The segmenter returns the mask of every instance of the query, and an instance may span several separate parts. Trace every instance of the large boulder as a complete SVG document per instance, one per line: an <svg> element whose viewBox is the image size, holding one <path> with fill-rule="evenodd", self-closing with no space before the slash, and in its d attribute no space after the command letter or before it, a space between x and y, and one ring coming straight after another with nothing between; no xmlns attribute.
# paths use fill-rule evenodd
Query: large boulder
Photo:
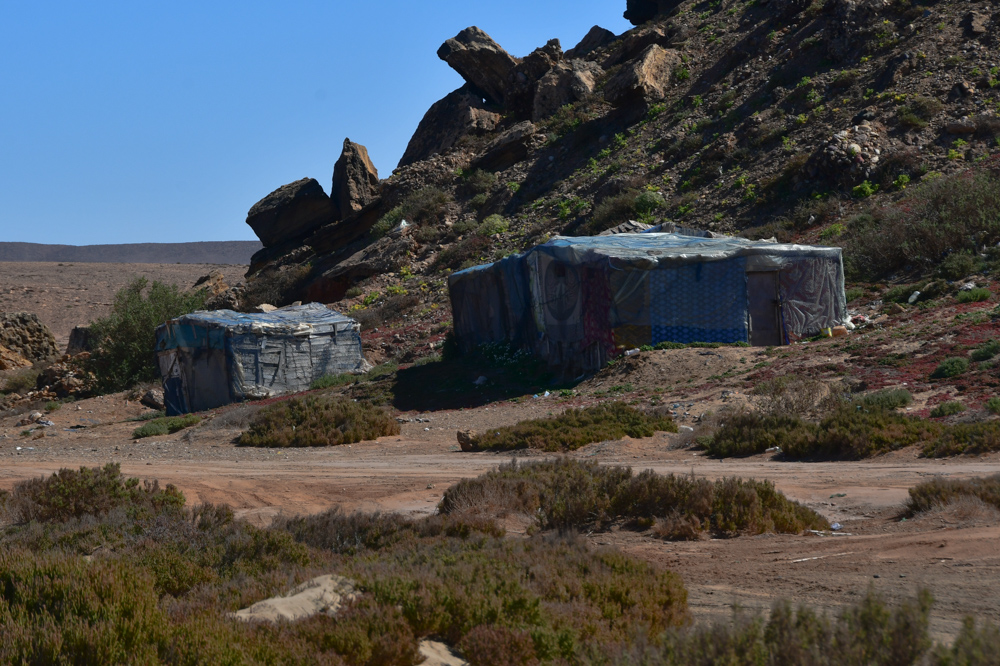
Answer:
<svg viewBox="0 0 1000 666"><path fill-rule="evenodd" d="M647 102L663 99L675 68L681 64L681 58L677 51L665 49L655 44L646 48L638 58L623 65L619 72L608 81L603 89L606 101L619 105L629 103L639 99Z"/></svg>
<svg viewBox="0 0 1000 666"><path fill-rule="evenodd" d="M548 41L546 45L535 50L520 60L513 72L506 89L506 107L509 113L516 119L529 119L533 114L536 85L563 57L562 49L558 39L553 39Z"/></svg>
<svg viewBox="0 0 1000 666"><path fill-rule="evenodd" d="M531 121L525 121L515 125L501 134L485 148L482 155L474 162L473 167L491 171L499 171L504 170L525 159L534 146L537 129Z"/></svg>
<svg viewBox="0 0 1000 666"><path fill-rule="evenodd" d="M473 92L469 86L465 85L432 105L420 122L416 131L410 140L398 166L402 167L426 159L435 154L442 154L454 146L464 137L470 134L480 134L493 131L501 120L501 115L487 109L481 96Z"/></svg>
<svg viewBox="0 0 1000 666"><path fill-rule="evenodd" d="M591 29L578 44L571 49L565 52L565 59L575 59L582 58L596 50L605 46L615 41L617 37L614 33L595 24Z"/></svg>
<svg viewBox="0 0 1000 666"><path fill-rule="evenodd" d="M339 211L317 181L311 178L305 178L280 187L259 201L250 209L246 222L253 230L266 248L293 239L303 237L323 225L339 218Z"/></svg>
<svg viewBox="0 0 1000 666"><path fill-rule="evenodd" d="M506 88L513 75L517 62L486 33L477 27L473 26L461 31L457 36L446 41L438 50L437 55L462 76L475 92L492 103L504 105L506 101Z"/></svg>
<svg viewBox="0 0 1000 666"><path fill-rule="evenodd" d="M66 354L72 356L85 352L93 351L92 336L90 327L86 326L76 326L71 330L67 347Z"/></svg>
<svg viewBox="0 0 1000 666"><path fill-rule="evenodd" d="M54 337L46 325L41 322L35 314L24 312L0 313L0 345L30 361L41 361L58 355L58 351Z"/></svg>
<svg viewBox="0 0 1000 666"><path fill-rule="evenodd" d="M539 80L535 91L532 118L537 122L552 115L562 107L583 99L594 91L597 81L603 72L600 66L595 63L579 59L557 64Z"/></svg>
<svg viewBox="0 0 1000 666"><path fill-rule="evenodd" d="M345 218L360 211L377 198L379 193L379 180L378 173L370 159L366 147L353 142L348 138L344 140L342 154L335 164L331 197Z"/></svg>

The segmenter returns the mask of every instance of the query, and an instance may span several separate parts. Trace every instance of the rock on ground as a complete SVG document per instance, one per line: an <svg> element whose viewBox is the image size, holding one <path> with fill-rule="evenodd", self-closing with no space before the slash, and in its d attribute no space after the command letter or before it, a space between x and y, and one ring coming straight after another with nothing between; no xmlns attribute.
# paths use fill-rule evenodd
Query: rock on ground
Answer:
<svg viewBox="0 0 1000 666"><path fill-rule="evenodd" d="M573 60L571 61L558 63L545 74L537 83L534 99L533 120L537 122L552 115L564 106L583 99L594 91L598 79L604 71L595 63L583 60Z"/></svg>
<svg viewBox="0 0 1000 666"><path fill-rule="evenodd" d="M617 37L614 33L595 24L578 44L564 54L567 59L581 58L596 50L613 42Z"/></svg>
<svg viewBox="0 0 1000 666"><path fill-rule="evenodd" d="M261 621L276 622L280 620L293 621L306 618L321 613L329 615L335 614L342 604L354 598L357 594L353 582L343 577L331 574L314 578L293 589L289 594L260 601L247 608L235 612L233 616L244 621Z"/></svg>
<svg viewBox="0 0 1000 666"><path fill-rule="evenodd" d="M259 201L249 210L246 222L266 247L304 236L325 224L339 218L339 213L334 204L316 180L311 178L305 178L282 186Z"/></svg>
<svg viewBox="0 0 1000 666"><path fill-rule="evenodd" d="M665 49L655 44L646 48L638 58L622 66L621 70L606 83L604 90L605 101L618 105L630 103L638 99L649 101L663 99L675 68L682 62L678 51Z"/></svg>

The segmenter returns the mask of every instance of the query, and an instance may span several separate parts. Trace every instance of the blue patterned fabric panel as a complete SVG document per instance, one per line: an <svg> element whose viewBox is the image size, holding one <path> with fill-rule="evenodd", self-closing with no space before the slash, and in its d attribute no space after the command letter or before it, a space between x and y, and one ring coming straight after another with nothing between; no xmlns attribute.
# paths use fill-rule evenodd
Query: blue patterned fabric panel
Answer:
<svg viewBox="0 0 1000 666"><path fill-rule="evenodd" d="M682 343L701 342L739 342L748 340L747 318L746 261L742 256L733 259L661 268L650 272L650 318L652 326L652 344L666 341Z"/></svg>

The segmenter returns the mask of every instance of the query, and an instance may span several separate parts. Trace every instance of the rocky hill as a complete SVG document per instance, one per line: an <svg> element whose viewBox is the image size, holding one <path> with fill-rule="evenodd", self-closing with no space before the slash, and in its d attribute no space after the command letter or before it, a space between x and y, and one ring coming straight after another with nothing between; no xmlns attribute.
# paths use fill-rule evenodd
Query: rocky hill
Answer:
<svg viewBox="0 0 1000 666"><path fill-rule="evenodd" d="M437 54L467 82L432 106L418 126L397 169L380 180L363 146L346 139L328 197L315 179L305 179L281 187L253 207L247 220L265 245L254 257L242 306L251 307L263 297L285 302L308 298L357 308L421 287L421 301L441 301L445 273L521 250L557 234L594 234L631 219L645 223L670 222L717 232L844 245L851 277L869 279L932 273L945 257L972 257L1000 241L1000 191L997 161L984 159L1000 146L1000 67L996 7L991 2L854 0L628 1L625 16L637 27L619 36L595 26L580 43L567 50L555 39L522 57L513 57L479 28L471 27L444 42Z"/></svg>
<svg viewBox="0 0 1000 666"><path fill-rule="evenodd" d="M11 242L0 242L0 262L69 262L92 263L165 263L245 265L249 263L251 256L263 247L259 241L212 241L208 242L170 243L105 244L80 246Z"/></svg>

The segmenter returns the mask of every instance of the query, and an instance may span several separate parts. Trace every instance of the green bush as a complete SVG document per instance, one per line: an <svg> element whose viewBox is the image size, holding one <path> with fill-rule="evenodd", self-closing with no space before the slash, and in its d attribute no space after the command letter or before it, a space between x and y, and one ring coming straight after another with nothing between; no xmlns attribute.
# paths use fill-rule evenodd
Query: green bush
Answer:
<svg viewBox="0 0 1000 666"><path fill-rule="evenodd" d="M325 375L311 382L309 386L310 390L317 390L337 387L347 385L355 382L359 380L359 376L347 373L332 375Z"/></svg>
<svg viewBox="0 0 1000 666"><path fill-rule="evenodd" d="M271 447L301 447L332 446L354 443L400 433L400 425L386 411L367 402L356 402L340 396L313 395L285 400L261 409L254 417L248 430L239 437L238 444L242 446Z"/></svg>
<svg viewBox="0 0 1000 666"><path fill-rule="evenodd" d="M932 179L926 178L917 185L908 187L904 199L889 205L872 205L850 219L843 239L846 270L850 279L874 279L907 268L929 272L935 270L945 257L967 255L971 257L982 245L992 246L1000 241L1000 173L984 168L978 168L966 172Z"/></svg>
<svg viewBox="0 0 1000 666"><path fill-rule="evenodd" d="M970 353L970 360L976 362L981 362L989 360L1000 354L1000 340L990 340L980 345Z"/></svg>
<svg viewBox="0 0 1000 666"><path fill-rule="evenodd" d="M677 426L669 416L652 416L619 402L610 402L583 409L570 409L555 417L523 421L516 425L490 429L474 438L472 445L474 450L489 450L500 451L529 448L551 451L571 451L591 443L628 437L649 437L658 431L677 432Z"/></svg>
<svg viewBox="0 0 1000 666"><path fill-rule="evenodd" d="M969 359L962 357L951 357L943 360L935 369L929 377L936 379L941 378L951 378L962 374L969 369Z"/></svg>
<svg viewBox="0 0 1000 666"><path fill-rule="evenodd" d="M867 394L861 397L857 402L867 409L879 409L890 410L905 407L912 403L913 398L911 393L905 389L885 389Z"/></svg>
<svg viewBox="0 0 1000 666"><path fill-rule="evenodd" d="M382 238L398 225L404 218L404 211L403 206L399 205L392 209L381 217L371 228L369 232L372 238L377 239Z"/></svg>
<svg viewBox="0 0 1000 666"><path fill-rule="evenodd" d="M183 496L172 484L161 490L157 482L147 483L140 487L139 479L123 477L118 463L109 463L102 468L82 468L78 471L64 468L49 476L24 481L15 485L7 502L16 522L63 522L86 515L101 516L119 507L133 514L140 512L158 512L165 508L181 508L185 502Z"/></svg>
<svg viewBox="0 0 1000 666"><path fill-rule="evenodd" d="M496 234L505 233L509 230L509 222L499 214L494 214L487 217L476 229L476 233L482 236L492 236Z"/></svg>
<svg viewBox="0 0 1000 666"><path fill-rule="evenodd" d="M933 418L940 418L954 415L962 412L966 410L965 405L960 402L954 401L947 401L938 405L930 411L930 416Z"/></svg>
<svg viewBox="0 0 1000 666"><path fill-rule="evenodd" d="M201 417L191 414L181 416L156 418L135 429L132 434L132 439L138 439L155 436L164 436L195 425L201 422Z"/></svg>
<svg viewBox="0 0 1000 666"><path fill-rule="evenodd" d="M953 425L946 429L940 437L924 446L922 454L926 457L943 457L957 455L977 455L991 452L1000 451L1000 421L993 420L979 423L962 423Z"/></svg>
<svg viewBox="0 0 1000 666"><path fill-rule="evenodd" d="M1000 396L994 396L987 400L984 405L987 410L988 411L993 414L1000 414Z"/></svg>
<svg viewBox="0 0 1000 666"><path fill-rule="evenodd" d="M475 169L462 175L462 189L473 195L485 194L497 183L497 177L494 173L480 169Z"/></svg>
<svg viewBox="0 0 1000 666"><path fill-rule="evenodd" d="M205 300L205 292L184 293L175 285L166 285L155 281L150 285L145 278L137 278L116 293L110 314L93 322L90 327L94 350L88 360L84 361L84 369L94 375L96 389L103 393L121 391L140 383L153 381L159 378L159 371L155 364L155 330L160 324L203 307Z"/></svg>
<svg viewBox="0 0 1000 666"><path fill-rule="evenodd" d="M940 277L950 280L959 280L969 275L974 272L977 266L977 260L971 253L965 252L955 252L947 256L940 264L937 271Z"/></svg>
<svg viewBox="0 0 1000 666"><path fill-rule="evenodd" d="M23 394L36 388L38 378L40 371L33 368L26 368L6 377L3 386L3 393L12 393Z"/></svg>
<svg viewBox="0 0 1000 666"><path fill-rule="evenodd" d="M992 296L991 291L985 288L976 288L966 291L960 291L955 298L958 303L983 302L989 300Z"/></svg>
<svg viewBox="0 0 1000 666"><path fill-rule="evenodd" d="M516 461L472 480L464 480L447 490L438 508L445 515L475 510L494 514L512 510L534 516L542 528L577 529L614 520L625 520L645 529L654 526L654 533L666 538L695 538L706 531L725 536L771 532L798 533L807 528L826 529L829 524L813 511L787 499L770 482L730 478L713 482L686 476L660 475L648 470L636 475L628 467L611 467L565 459L518 465Z"/></svg>
<svg viewBox="0 0 1000 666"><path fill-rule="evenodd" d="M593 210L588 221L583 224L577 233L581 235L595 235L605 230L632 219L649 223L653 221L653 214L666 205L664 198L657 192L631 189L614 196L608 197L601 201Z"/></svg>

